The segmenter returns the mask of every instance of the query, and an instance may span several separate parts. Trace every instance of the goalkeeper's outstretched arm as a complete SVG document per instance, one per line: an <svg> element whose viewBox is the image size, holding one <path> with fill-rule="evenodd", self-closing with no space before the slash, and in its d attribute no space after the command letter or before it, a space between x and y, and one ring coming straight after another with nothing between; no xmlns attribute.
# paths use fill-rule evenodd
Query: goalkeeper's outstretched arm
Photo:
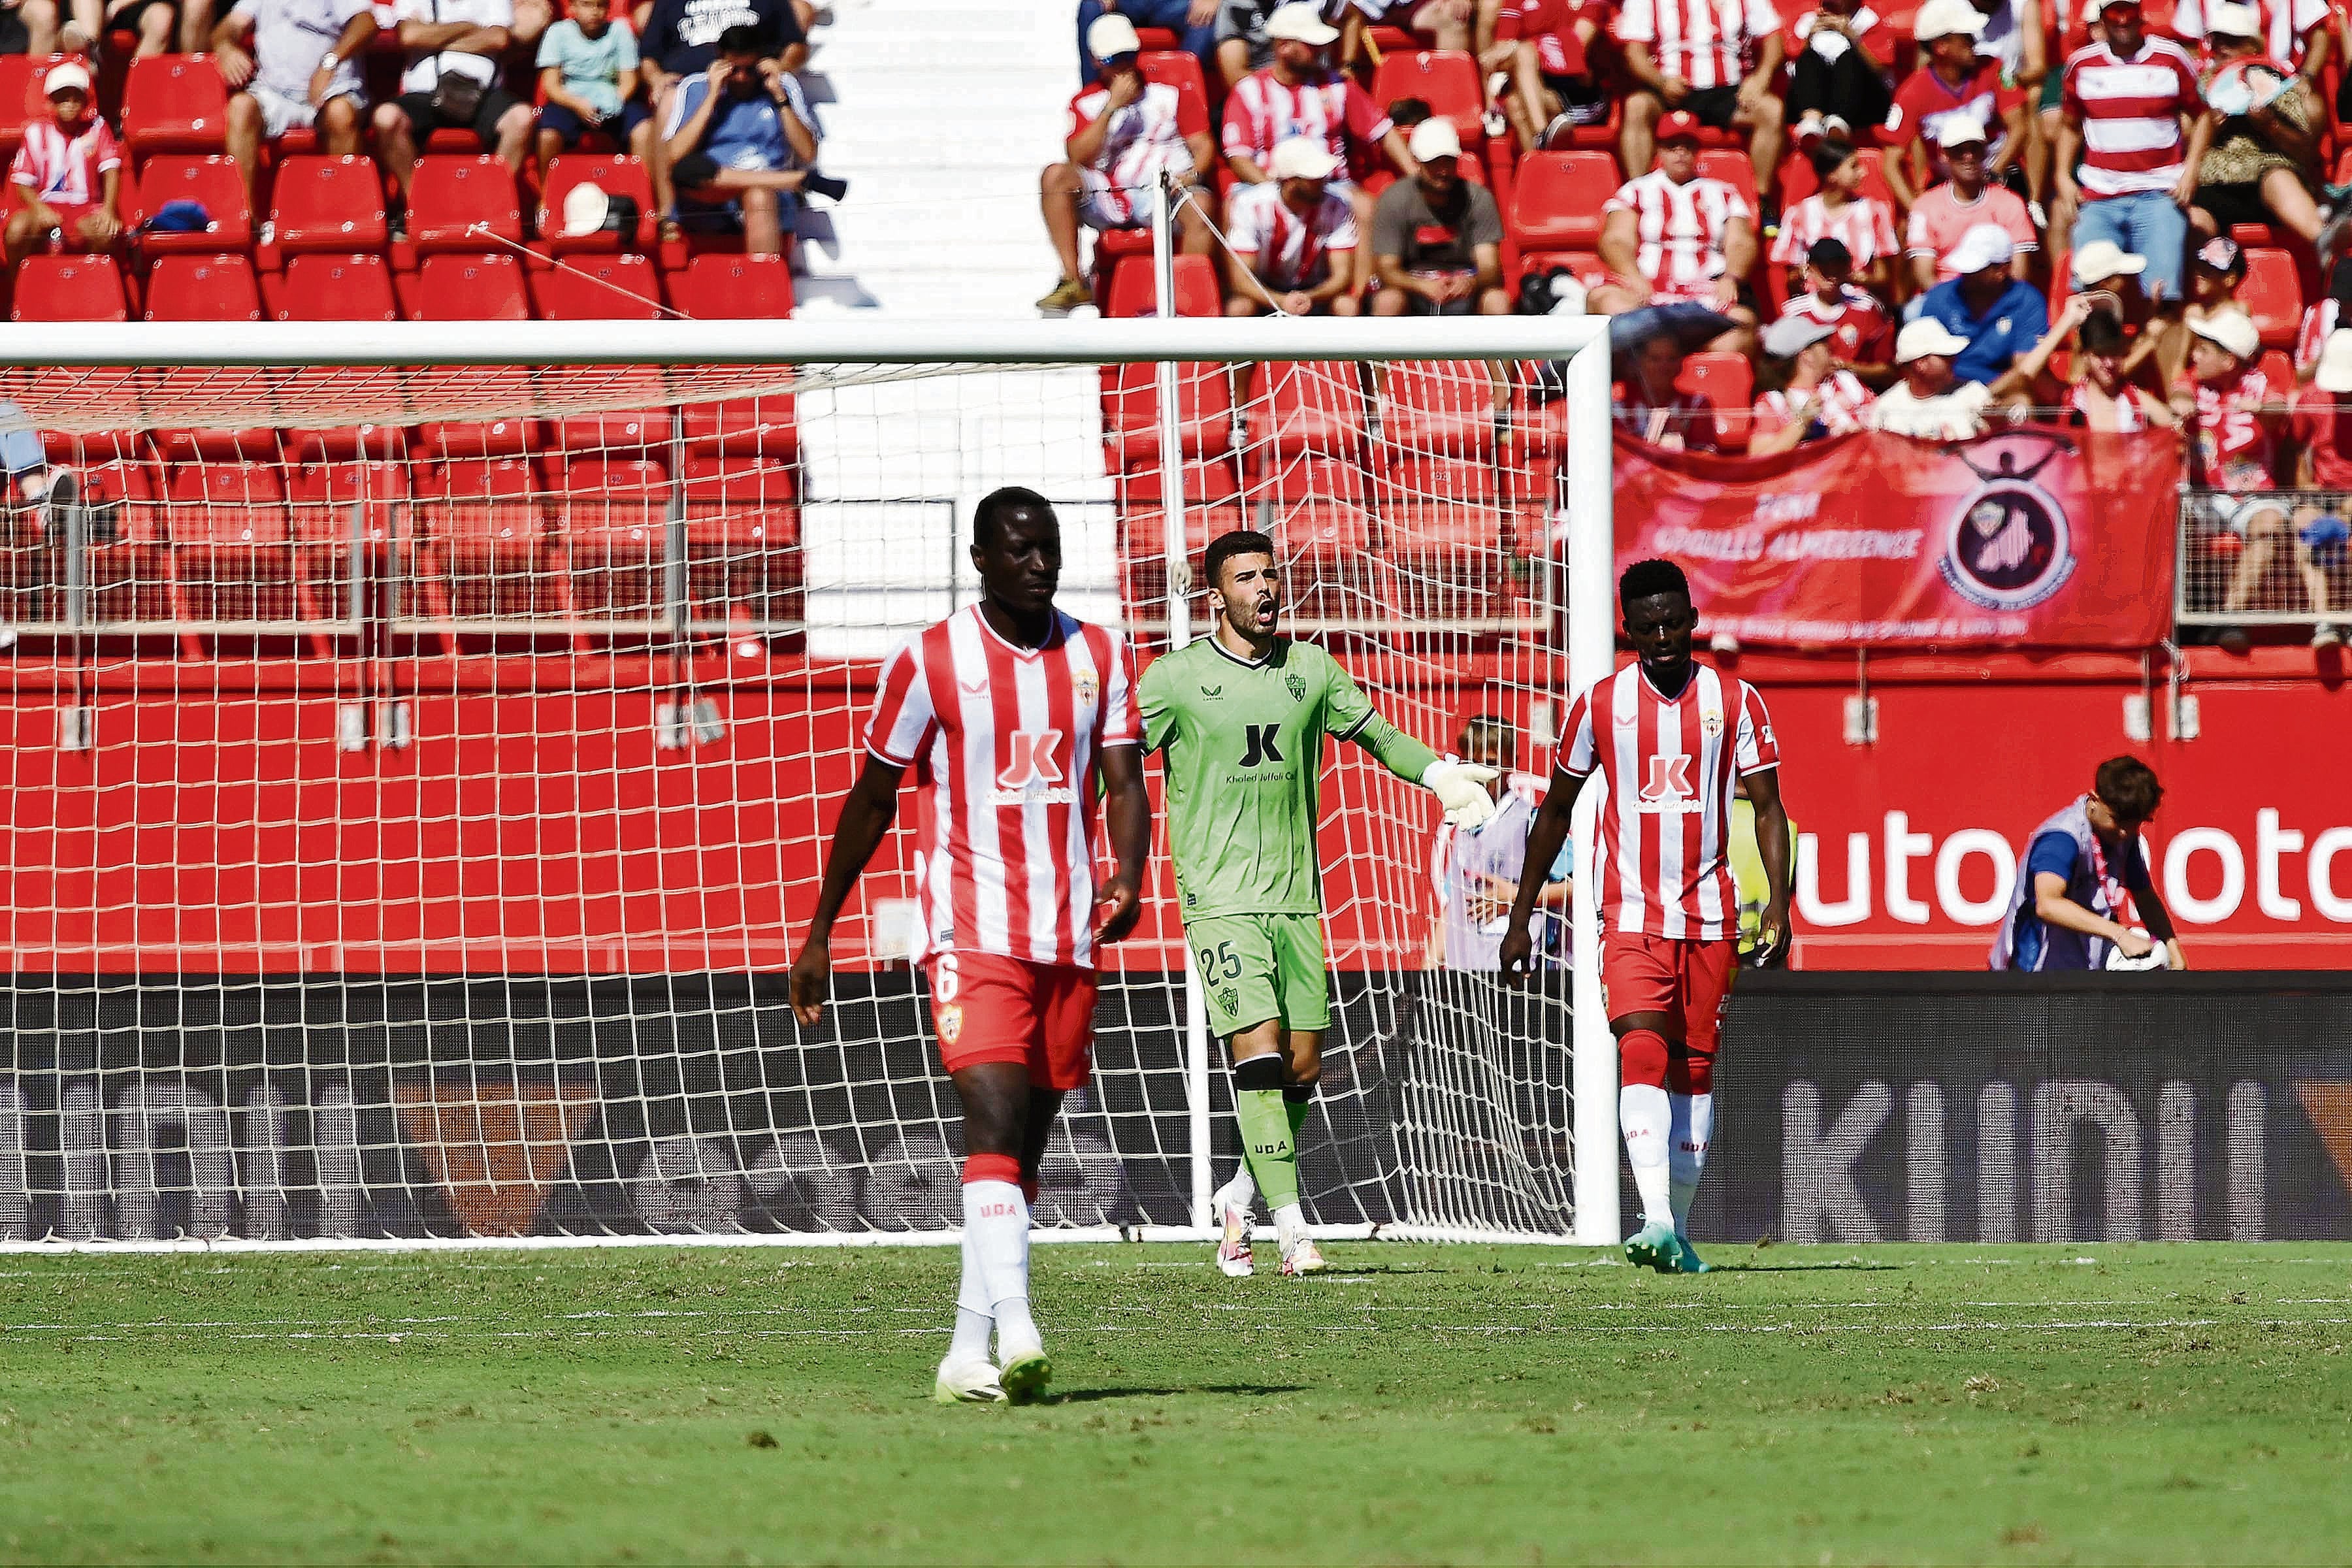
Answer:
<svg viewBox="0 0 2352 1568"><path fill-rule="evenodd" d="M1372 710L1360 689L1344 672L1338 672L1337 689L1328 710L1331 733L1362 746L1392 773L1439 795L1447 822L1458 827L1475 828L1493 816L1494 802L1486 785L1497 775L1495 769L1442 759L1432 748L1405 733Z"/></svg>

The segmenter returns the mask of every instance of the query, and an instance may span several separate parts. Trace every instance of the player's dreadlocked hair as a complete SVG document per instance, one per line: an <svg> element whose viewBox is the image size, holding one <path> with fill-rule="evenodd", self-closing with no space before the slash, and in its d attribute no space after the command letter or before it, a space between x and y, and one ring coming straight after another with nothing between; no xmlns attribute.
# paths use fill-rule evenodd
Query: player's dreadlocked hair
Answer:
<svg viewBox="0 0 2352 1568"><path fill-rule="evenodd" d="M1621 609L1638 600L1666 594L1681 595L1686 601L1692 596L1685 572L1675 563L1663 559L1654 558L1635 563L1622 574L1619 585Z"/></svg>
<svg viewBox="0 0 2352 1568"><path fill-rule="evenodd" d="M1050 519L1054 517L1051 503L1038 492L1025 488L1010 486L1001 488L983 498L975 510L973 516L973 543L985 548L994 542L1000 521L1008 512L1035 512Z"/></svg>
<svg viewBox="0 0 2352 1568"><path fill-rule="evenodd" d="M1240 555L1262 554L1279 560L1275 544L1268 535L1254 530L1235 530L1220 535L1209 543L1204 556L1203 570L1206 584L1213 587L1218 584L1222 568L1228 560Z"/></svg>

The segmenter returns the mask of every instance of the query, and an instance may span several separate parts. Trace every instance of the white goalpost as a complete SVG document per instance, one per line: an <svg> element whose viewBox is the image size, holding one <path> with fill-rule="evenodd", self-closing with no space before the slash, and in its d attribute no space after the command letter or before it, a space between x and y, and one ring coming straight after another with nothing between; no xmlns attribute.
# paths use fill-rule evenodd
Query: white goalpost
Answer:
<svg viewBox="0 0 2352 1568"><path fill-rule="evenodd" d="M1570 695L1614 665L1610 349L1603 319L1155 319L992 323L758 321L0 325L0 451L37 432L48 472L17 469L0 525L0 667L10 668L8 1058L0 1061L0 1247L21 1249L954 1242L954 1097L935 1068L922 984L905 964L912 800L836 933L836 994L823 1029L799 1030L782 995L835 808L855 774L879 658L978 592L963 553L976 500L1004 482L1040 489L1064 518L1064 607L1123 627L1146 658L1202 633L1201 552L1218 531L1259 527L1282 547L1293 634L1325 641L1389 718L1444 751L1470 713L1502 721L1537 788ZM1324 1236L1617 1243L1616 1049L1601 1012L1591 879L1576 876L1558 964L1522 993L1431 963L1434 805L1344 745L1325 766L1323 843L1335 1003L1324 1086L1301 1152L1308 1210ZM1211 1190L1235 1157L1230 1100L1155 826L1154 892L1142 929L1105 960L1095 1089L1073 1096L1045 1171L1041 1239L1207 1238ZM1578 806L1580 863L1597 802Z"/></svg>

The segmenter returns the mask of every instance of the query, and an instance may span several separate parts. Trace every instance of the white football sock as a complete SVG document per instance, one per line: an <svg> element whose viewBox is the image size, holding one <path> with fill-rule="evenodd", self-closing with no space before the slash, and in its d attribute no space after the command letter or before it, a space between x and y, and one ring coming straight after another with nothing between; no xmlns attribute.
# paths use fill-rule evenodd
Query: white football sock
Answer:
<svg viewBox="0 0 2352 1568"><path fill-rule="evenodd" d="M1620 1100L1621 1128L1636 1188L1642 1201L1645 1223L1671 1226L1674 1222L1669 1190L1669 1152L1671 1116L1668 1095L1662 1087L1634 1083L1622 1086Z"/></svg>
<svg viewBox="0 0 2352 1568"><path fill-rule="evenodd" d="M997 1329L999 1355L1036 1349L1042 1342L1029 1308L1030 1214L1021 1188L1013 1183L992 1180L965 1183L962 1187L965 1229L973 1248L982 1288Z"/></svg>
<svg viewBox="0 0 2352 1568"><path fill-rule="evenodd" d="M1221 1209L1226 1206L1239 1207L1246 1213L1253 1208L1256 1195L1256 1185L1244 1162L1230 1180L1213 1195L1213 1201ZM1217 1217L1217 1223L1222 1224L1222 1213Z"/></svg>
<svg viewBox="0 0 2352 1568"><path fill-rule="evenodd" d="M1713 1109L1711 1093L1697 1096L1670 1095L1671 1117L1669 1160L1671 1204L1677 1235L1686 1235L1688 1215L1702 1178L1712 1127Z"/></svg>
<svg viewBox="0 0 2352 1568"><path fill-rule="evenodd" d="M967 1223L962 1235L961 1267L954 1334L945 1361L951 1365L990 1359L990 1342L994 1321L977 1258L973 1228Z"/></svg>
<svg viewBox="0 0 2352 1568"><path fill-rule="evenodd" d="M1291 1204L1276 1208L1273 1216L1276 1229L1279 1247L1286 1252L1307 1236L1307 1223L1304 1218L1302 1205Z"/></svg>

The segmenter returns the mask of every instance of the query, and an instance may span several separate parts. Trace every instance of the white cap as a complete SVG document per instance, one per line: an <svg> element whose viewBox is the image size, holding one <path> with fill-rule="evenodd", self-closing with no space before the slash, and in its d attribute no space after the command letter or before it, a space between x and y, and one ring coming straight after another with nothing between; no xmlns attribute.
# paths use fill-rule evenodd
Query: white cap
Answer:
<svg viewBox="0 0 2352 1568"><path fill-rule="evenodd" d="M2247 38L2262 38L2263 31L2261 15L2254 5L2238 3L2234 0L2221 0L2208 8L2205 18L2208 36L2225 36Z"/></svg>
<svg viewBox="0 0 2352 1568"><path fill-rule="evenodd" d="M1974 143L1984 144L1989 142L1989 133L1983 121L1971 114L1964 112L1948 112L1939 120L1935 137L1937 146L1946 149Z"/></svg>
<svg viewBox="0 0 2352 1568"><path fill-rule="evenodd" d="M611 199L605 189L592 182L582 182L566 192L562 209L562 234L569 238L597 233L603 227L610 212Z"/></svg>
<svg viewBox="0 0 2352 1568"><path fill-rule="evenodd" d="M1265 34L1271 39L1286 39L1319 47L1330 44L1339 37L1339 31L1322 19L1318 7L1308 0L1293 0L1276 8L1266 22Z"/></svg>
<svg viewBox="0 0 2352 1568"><path fill-rule="evenodd" d="M1087 32L1087 49L1097 60L1107 60L1119 56L1138 53L1140 49L1139 36L1130 21L1119 13L1108 12L1096 18Z"/></svg>
<svg viewBox="0 0 2352 1568"><path fill-rule="evenodd" d="M1458 134L1451 121L1444 118L1432 118L1413 128L1408 144L1411 154L1419 163L1442 157L1458 157L1462 150Z"/></svg>
<svg viewBox="0 0 2352 1568"><path fill-rule="evenodd" d="M75 60L68 60L52 68L44 79L43 92L45 98L71 88L88 94L91 87L91 77L85 66Z"/></svg>
<svg viewBox="0 0 2352 1568"><path fill-rule="evenodd" d="M1976 37L1983 34L1987 20L1969 0L1928 0L1915 16L1915 40L1923 45L1941 37L1957 34Z"/></svg>
<svg viewBox="0 0 2352 1568"><path fill-rule="evenodd" d="M2126 252L2115 242L2102 238L2087 243L2074 253L2071 265L2073 286L2078 289L2089 289L2109 279L2138 275L2147 268L2147 258Z"/></svg>
<svg viewBox="0 0 2352 1568"><path fill-rule="evenodd" d="M1267 170L1276 180L1294 179L1323 180L1329 177L1339 166L1339 161L1330 154L1323 142L1304 136L1294 136L1279 142L1273 150Z"/></svg>
<svg viewBox="0 0 2352 1568"><path fill-rule="evenodd" d="M1774 359L1792 357L1806 348L1834 335L1837 327L1807 314L1790 314L1782 317L1765 330L1762 341L1764 352Z"/></svg>
<svg viewBox="0 0 2352 1568"><path fill-rule="evenodd" d="M1931 318L1923 317L1906 324L1898 335L1895 349L1895 362L1899 366L1929 355L1953 356L1969 347L1969 340L1950 332L1938 321Z"/></svg>
<svg viewBox="0 0 2352 1568"><path fill-rule="evenodd" d="M2242 310L2225 310L2190 322L2191 331L2222 347L2242 361L2253 358L2261 349L2259 331L2250 317Z"/></svg>
<svg viewBox="0 0 2352 1568"><path fill-rule="evenodd" d="M2352 393L2352 329L2338 328L2329 333L2325 342L2314 378L2315 384L2322 390L2334 394Z"/></svg>
<svg viewBox="0 0 2352 1568"><path fill-rule="evenodd" d="M1971 274L1991 267L2007 265L2015 254L2014 242L2007 232L1997 225L1979 224L1969 228L1945 259L1947 265L1960 275Z"/></svg>

